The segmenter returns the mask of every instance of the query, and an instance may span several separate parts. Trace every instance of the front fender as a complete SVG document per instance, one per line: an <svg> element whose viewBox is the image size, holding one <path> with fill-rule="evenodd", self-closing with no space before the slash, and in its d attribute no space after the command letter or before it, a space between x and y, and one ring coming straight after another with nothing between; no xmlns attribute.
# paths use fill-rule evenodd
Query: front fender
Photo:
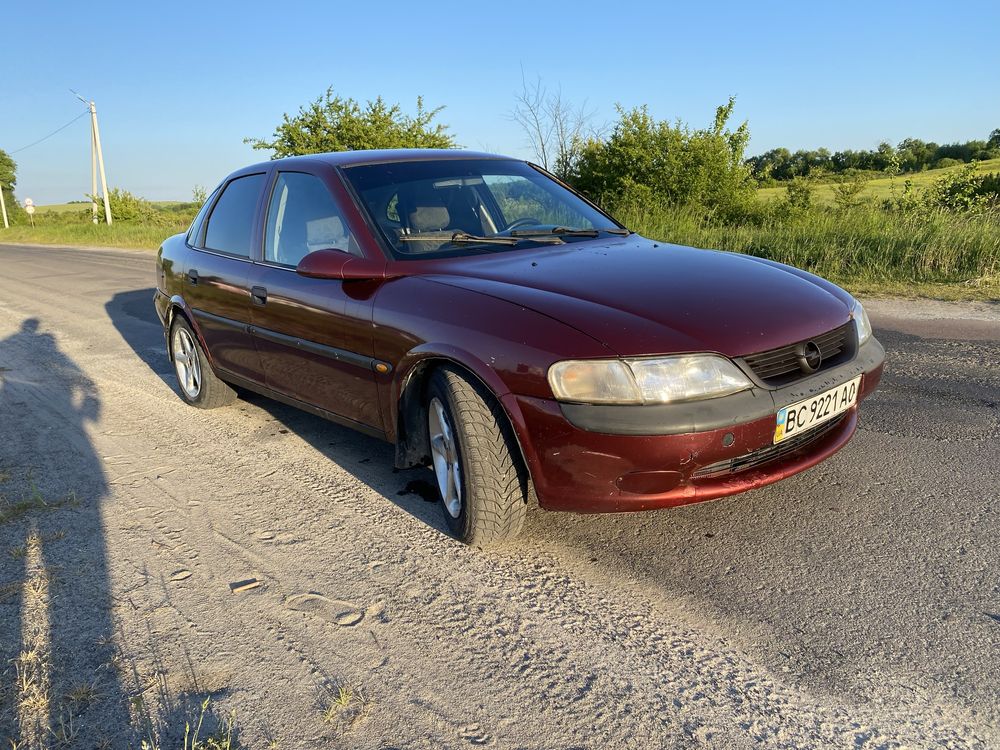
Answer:
<svg viewBox="0 0 1000 750"><path fill-rule="evenodd" d="M497 400L511 424L522 460L530 473L535 462L528 428L517 399L494 369L489 364L467 350L441 343L425 343L411 350L399 363L394 372L389 402L392 412L388 422L392 429L389 439L397 445L396 460L397 467L404 468L420 463L425 447L421 436L398 434L407 421L419 430L419 420L415 417L422 414L420 386L425 382L421 375L427 367L450 364L477 379ZM408 419L406 411L411 409L417 410Z"/></svg>

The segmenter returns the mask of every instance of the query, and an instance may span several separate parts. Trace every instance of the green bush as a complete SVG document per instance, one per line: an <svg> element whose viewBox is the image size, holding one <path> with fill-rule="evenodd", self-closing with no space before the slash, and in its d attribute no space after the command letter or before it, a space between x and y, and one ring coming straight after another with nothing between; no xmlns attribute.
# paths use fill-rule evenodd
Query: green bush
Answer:
<svg viewBox="0 0 1000 750"><path fill-rule="evenodd" d="M787 194L786 199L788 206L793 209L808 209L812 206L813 188L812 183L806 178L796 177L788 182L786 189Z"/></svg>
<svg viewBox="0 0 1000 750"><path fill-rule="evenodd" d="M990 201L983 191L984 175L976 174L976 164L965 165L962 169L943 175L934 181L923 193L922 202L927 207L941 208L962 211L968 211L986 208Z"/></svg>
<svg viewBox="0 0 1000 750"><path fill-rule="evenodd" d="M946 157L940 159L933 164L934 168L944 168L956 166L960 165L964 163L962 160L954 158Z"/></svg>
<svg viewBox="0 0 1000 750"><path fill-rule="evenodd" d="M607 140L591 139L583 144L570 181L574 186L590 196L611 204L657 200L675 204L689 204L733 215L741 213L754 199L755 184L749 166L744 163L744 153L749 137L748 125L744 123L734 130L726 128L734 107L734 99L717 109L713 126L707 129L692 129L680 122L656 121L645 107L628 110L618 107L619 119Z"/></svg>
<svg viewBox="0 0 1000 750"><path fill-rule="evenodd" d="M156 209L150 202L123 189L117 188L110 188L108 196L110 203L112 221L117 222L157 224L160 217ZM104 217L104 199L100 196L87 196L97 203L99 219ZM83 212L89 217L92 213L88 209Z"/></svg>
<svg viewBox="0 0 1000 750"><path fill-rule="evenodd" d="M447 126L433 122L444 107L426 110L421 97L417 96L415 116L406 115L398 104L388 104L380 97L363 105L351 98L345 98L335 95L331 86L320 98L301 108L295 116L283 115L283 121L277 126L271 139L245 138L243 142L258 150L271 150L274 159L290 156L348 150L398 148L451 148L455 146L454 138L447 133Z"/></svg>
<svg viewBox="0 0 1000 750"><path fill-rule="evenodd" d="M836 177L833 189L835 202L841 208L851 208L860 205L864 200L862 195L869 182L868 178L864 173L856 172L846 172Z"/></svg>

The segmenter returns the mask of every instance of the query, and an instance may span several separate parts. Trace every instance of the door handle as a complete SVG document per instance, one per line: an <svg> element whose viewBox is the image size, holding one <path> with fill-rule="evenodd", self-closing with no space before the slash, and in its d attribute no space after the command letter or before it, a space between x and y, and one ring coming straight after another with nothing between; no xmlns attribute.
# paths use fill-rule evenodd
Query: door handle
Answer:
<svg viewBox="0 0 1000 750"><path fill-rule="evenodd" d="M187 276L189 283L193 285L197 285L199 280L199 274L197 269L189 269L187 272Z"/></svg>
<svg viewBox="0 0 1000 750"><path fill-rule="evenodd" d="M250 291L252 303L258 305L265 305L267 301L267 292L266 288L259 286L253 286Z"/></svg>

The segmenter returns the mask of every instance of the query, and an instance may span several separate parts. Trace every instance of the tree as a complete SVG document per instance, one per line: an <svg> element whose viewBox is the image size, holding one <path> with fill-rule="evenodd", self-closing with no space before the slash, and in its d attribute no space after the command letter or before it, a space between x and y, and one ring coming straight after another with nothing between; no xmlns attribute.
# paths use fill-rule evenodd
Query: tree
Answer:
<svg viewBox="0 0 1000 750"><path fill-rule="evenodd" d="M13 220L14 215L19 213L19 206L14 195L14 189L16 185L16 172L17 166L15 161L4 150L0 149L0 187L2 187L4 201L9 219ZM2 220L0 220L0 228L2 228Z"/></svg>
<svg viewBox="0 0 1000 750"><path fill-rule="evenodd" d="M988 141L988 147L992 149L1000 149L1000 128L998 128L993 130L990 134Z"/></svg>
<svg viewBox="0 0 1000 750"><path fill-rule="evenodd" d="M628 110L618 107L619 119L607 140L591 139L584 144L571 182L574 186L593 197L612 203L623 199L656 200L679 204L690 204L727 211L739 212L754 198L755 188L750 166L745 163L744 152L750 136L746 121L733 131L727 128L736 101L731 98L728 103L717 108L713 125L705 129L692 129L682 122L656 121L645 107Z"/></svg>
<svg viewBox="0 0 1000 750"><path fill-rule="evenodd" d="M587 109L587 102L575 108L563 98L561 88L549 93L540 77L532 84L528 85L522 69L522 90L516 97L515 106L510 115L513 120L520 125L536 158L542 167L552 172L561 179L568 180L572 175L586 136L597 137L600 133L591 125L595 112Z"/></svg>
<svg viewBox="0 0 1000 750"><path fill-rule="evenodd" d="M422 97L417 96L415 116L405 115L399 104L388 105L381 97L362 105L354 99L335 96L331 86L320 98L301 108L294 117L284 113L282 123L277 126L271 140L248 137L243 140L257 150L273 150L272 158L337 151L388 148L452 148L456 145L452 136L447 133L446 125L432 123L444 107L425 110Z"/></svg>

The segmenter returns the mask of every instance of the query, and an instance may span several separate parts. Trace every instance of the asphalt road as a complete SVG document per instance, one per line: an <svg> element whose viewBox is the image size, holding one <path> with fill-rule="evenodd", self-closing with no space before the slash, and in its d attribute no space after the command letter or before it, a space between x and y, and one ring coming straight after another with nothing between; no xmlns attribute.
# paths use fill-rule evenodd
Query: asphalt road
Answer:
<svg viewBox="0 0 1000 750"><path fill-rule="evenodd" d="M0 675L11 686L26 643L46 654L34 669L49 698L45 710L32 709L15 688L0 690L0 740L24 738L73 714L79 746L129 746L152 730L174 737L205 696L211 696L210 721L236 711L241 741L251 746L418 747L1000 747L1000 305L872 300L868 309L889 357L881 389L862 407L859 432L846 448L823 465L777 485L713 503L644 514L589 517L533 511L523 538L494 552L469 550L443 535L438 508L421 497L429 472L393 472L389 446L256 396L207 414L185 406L176 394L151 300L154 266L149 253L0 246ZM75 685L97 685L90 701L70 699ZM249 578L262 585L234 593L230 584Z"/></svg>

